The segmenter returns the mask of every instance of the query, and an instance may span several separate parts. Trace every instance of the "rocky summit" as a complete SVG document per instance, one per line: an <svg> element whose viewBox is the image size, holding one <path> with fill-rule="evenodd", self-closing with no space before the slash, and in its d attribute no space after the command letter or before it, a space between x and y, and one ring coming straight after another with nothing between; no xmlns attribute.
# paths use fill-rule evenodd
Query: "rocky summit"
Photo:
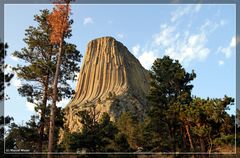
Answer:
<svg viewBox="0 0 240 158"><path fill-rule="evenodd" d="M110 116L112 120L120 116L123 111L129 111L140 117L143 117L146 107L146 95L148 91L149 85L148 81L149 79L148 71L144 69L140 63L122 43L111 37L102 37L89 42L85 55L84 61L78 79L74 97L66 107L65 109L66 115L66 124L70 131L78 131L81 127L81 123L79 122L79 118L76 114L80 111L85 109L92 105L96 105L96 110L100 112L100 116L103 112L107 112Z"/></svg>

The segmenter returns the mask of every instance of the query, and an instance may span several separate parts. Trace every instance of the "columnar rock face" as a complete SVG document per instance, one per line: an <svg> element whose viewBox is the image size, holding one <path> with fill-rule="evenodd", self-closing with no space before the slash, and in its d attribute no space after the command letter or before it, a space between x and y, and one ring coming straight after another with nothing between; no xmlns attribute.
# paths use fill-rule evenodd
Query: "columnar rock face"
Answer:
<svg viewBox="0 0 240 158"><path fill-rule="evenodd" d="M130 111L137 114L140 118L143 115L146 108L146 100L145 98L149 87L148 80L148 72L142 67L140 63L128 50L123 44L110 37L103 37L91 41L88 45L84 61L79 76L77 84L75 96L67 106L66 109L66 113L67 125L71 131L76 131L82 126L79 122L79 118L76 114L77 112L86 108L92 104L97 105L96 109L101 113L105 112L109 113L112 119L114 119L120 115L124 111Z"/></svg>

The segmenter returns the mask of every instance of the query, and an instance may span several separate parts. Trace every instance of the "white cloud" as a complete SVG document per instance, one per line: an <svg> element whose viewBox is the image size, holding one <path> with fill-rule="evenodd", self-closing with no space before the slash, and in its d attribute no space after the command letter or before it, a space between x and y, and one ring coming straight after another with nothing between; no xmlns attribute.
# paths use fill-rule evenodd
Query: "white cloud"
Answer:
<svg viewBox="0 0 240 158"><path fill-rule="evenodd" d="M218 49L218 51L224 54L226 58L230 58L232 53L231 50L232 52L231 47L221 47L221 45Z"/></svg>
<svg viewBox="0 0 240 158"><path fill-rule="evenodd" d="M227 24L227 21L222 19L220 22L220 25L223 26Z"/></svg>
<svg viewBox="0 0 240 158"><path fill-rule="evenodd" d="M136 56L137 56L140 50L140 45L138 44L132 47L132 53Z"/></svg>
<svg viewBox="0 0 240 158"><path fill-rule="evenodd" d="M62 99L61 101L57 103L57 107L65 107L70 101L70 99Z"/></svg>
<svg viewBox="0 0 240 158"><path fill-rule="evenodd" d="M208 18L204 23L205 24L202 24L200 28L202 32L203 31L204 31L210 27L211 27L212 23Z"/></svg>
<svg viewBox="0 0 240 158"><path fill-rule="evenodd" d="M125 35L121 33L117 34L117 37L122 39L123 37L124 39Z"/></svg>
<svg viewBox="0 0 240 158"><path fill-rule="evenodd" d="M208 55L210 50L209 49L205 47L206 39L205 35L203 34L198 34L189 36L188 41L184 41L178 45L172 46L168 48L166 48L165 55L167 55L171 57L172 58L177 59L181 62L187 64L193 60L197 60L201 61L207 58Z"/></svg>
<svg viewBox="0 0 240 158"><path fill-rule="evenodd" d="M159 33L154 35L153 38L153 43L154 47L160 47L164 53L164 54L169 56L172 58L177 59L181 62L185 64L187 64L193 60L197 60L201 61L207 58L208 55L210 51L206 46L207 38L205 33L203 32L196 34L191 34L187 31L183 32L178 32L176 28L176 26L169 26L165 24L161 26L161 29Z"/></svg>
<svg viewBox="0 0 240 158"><path fill-rule="evenodd" d="M189 5L177 8L174 12L171 13L171 22L160 25L160 31L152 36L151 42L147 42L147 47L141 47L144 53L138 56L140 61L144 67L149 68L149 63L151 64L159 53L170 56L171 58L176 59L180 62L186 66L193 61L205 61L210 53L210 49L207 44L209 36L215 31L222 26L226 25L227 21L223 19L217 21L213 19L206 19L199 27L196 32L191 32L188 30L192 30L193 25L191 20L187 20L187 23L184 23L185 27L181 27L179 30L179 22L185 18L192 17L198 12L199 12L201 8L201 4L196 5ZM229 52L227 49L225 52Z"/></svg>
<svg viewBox="0 0 240 158"><path fill-rule="evenodd" d="M84 18L83 24L85 25L92 24L94 23L93 19L91 17L88 17Z"/></svg>
<svg viewBox="0 0 240 158"><path fill-rule="evenodd" d="M157 34L153 35L154 40L154 44L159 45L157 46L163 45L165 47L169 46L175 41L179 38L179 33L175 34L176 28L173 26L169 26L165 24L163 25L161 25L161 31Z"/></svg>
<svg viewBox="0 0 240 158"><path fill-rule="evenodd" d="M171 22L175 22L185 15L192 15L194 13L198 12L201 8L201 4L197 4L195 5L189 5L182 7L177 8L176 11L172 12L171 17Z"/></svg>
<svg viewBox="0 0 240 158"><path fill-rule="evenodd" d="M207 33L211 33L213 32L220 27L224 26L226 24L226 20L223 20L223 19L219 21L215 21L208 19L206 19L204 23L200 26L200 30L203 32Z"/></svg>
<svg viewBox="0 0 240 158"><path fill-rule="evenodd" d="M236 38L234 35L229 43L230 44L226 47L222 47L221 45L218 49L218 52L223 53L226 58L230 58L232 54L233 53L236 46L237 40L236 42Z"/></svg>
<svg viewBox="0 0 240 158"><path fill-rule="evenodd" d="M224 61L223 60L219 60L218 62L219 66L220 66L224 65Z"/></svg>
<svg viewBox="0 0 240 158"><path fill-rule="evenodd" d="M232 37L230 44L230 47L235 48L236 46L236 37L234 37L236 36Z"/></svg>
<svg viewBox="0 0 240 158"><path fill-rule="evenodd" d="M146 51L144 52L140 55L138 59L139 59L140 63L142 64L144 68L149 69L150 69L153 63L157 57L155 56L153 51Z"/></svg>
<svg viewBox="0 0 240 158"><path fill-rule="evenodd" d="M36 105L32 103L28 102L26 102L27 111L28 110L32 112L35 112L35 109L34 109Z"/></svg>

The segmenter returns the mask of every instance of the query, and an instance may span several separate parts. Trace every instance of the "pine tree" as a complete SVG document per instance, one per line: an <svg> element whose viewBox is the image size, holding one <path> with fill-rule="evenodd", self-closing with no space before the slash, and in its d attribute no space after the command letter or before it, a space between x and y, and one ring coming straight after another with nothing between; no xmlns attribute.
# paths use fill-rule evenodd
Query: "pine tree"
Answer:
<svg viewBox="0 0 240 158"><path fill-rule="evenodd" d="M81 130L82 131L70 132L69 130L65 130L63 138L61 144L62 150L74 152L78 151L83 152L83 151L88 152L112 152L117 151L121 152L128 151L132 151L132 150L127 140L127 136L122 132L118 129L114 122L111 121L109 116L108 113L103 113L99 119L100 113L96 109L96 105L92 105L90 106L89 106L84 110L78 112L79 120L82 125Z"/></svg>
<svg viewBox="0 0 240 158"><path fill-rule="evenodd" d="M58 85L60 72L61 71L60 69L62 62L63 47L64 39L71 32L70 25L69 17L70 13L70 0L63 0L61 4L56 4L55 7L52 12L48 17L48 21L50 24L51 31L50 38L50 42L53 44L58 46L58 51L56 59L57 61L56 65L56 69L54 75L52 86L53 90L52 97L53 101L51 106L50 123L49 133L48 152L49 152L48 157L51 158L52 156L51 152L54 150L53 147L54 134L55 126L55 114L57 98Z"/></svg>
<svg viewBox="0 0 240 158"><path fill-rule="evenodd" d="M38 128L37 123L37 116L33 115L32 115L30 120L24 125L18 125L14 123L11 123L10 128L8 132L7 136L5 140L5 148L8 149L25 149L30 151L28 152L36 152L37 150L37 141L38 137L37 128Z"/></svg>
<svg viewBox="0 0 240 158"><path fill-rule="evenodd" d="M136 115L135 115L130 112L123 112L120 116L116 121L116 125L118 129L119 130L125 135L126 135L128 141L131 147L132 148L136 150L137 150L137 148L143 144L140 143L140 139L139 135L141 131L140 123Z"/></svg>
<svg viewBox="0 0 240 158"><path fill-rule="evenodd" d="M148 113L153 125L155 125L155 132L159 134L159 136L170 140L171 150L175 152L180 146L179 141L177 141L177 136L182 134L179 130L182 126L181 122L179 119L180 109L182 105L188 105L191 101L191 91L193 87L190 83L197 75L193 72L188 74L185 70L177 60L174 61L167 56L165 56L161 59L156 59L153 64L150 74L151 79L150 82L150 91L148 97L147 97L149 102L150 108ZM164 143L160 143L158 150L164 150ZM159 138L159 142L164 142L164 140Z"/></svg>
<svg viewBox="0 0 240 158"><path fill-rule="evenodd" d="M187 117L189 118L189 123L191 124L190 128L192 132L195 136L195 139L197 139L199 143L197 145L199 148L201 152L207 152L211 153L214 143L214 141L218 140L227 135L229 136L234 133L234 124L231 118L227 113L225 110L229 107L228 106L233 104L234 103L234 99L230 97L225 96L223 99L216 99L218 98L213 99L207 98L208 99L194 98L194 99L191 104L191 108L189 109L187 113ZM197 142L196 140L193 142Z"/></svg>
<svg viewBox="0 0 240 158"><path fill-rule="evenodd" d="M47 19L50 14L48 10L42 10L39 15L35 15L34 20L38 23L37 27L30 26L26 31L24 42L28 45L20 51L16 51L13 55L18 58L27 63L23 65L17 65L14 69L18 77L25 81L21 87L18 90L21 95L27 98L28 102L34 103L36 105L35 110L40 113L39 132L39 141L38 151L42 151L42 144L47 134L43 132L48 122L46 120L47 111L47 107L48 103L50 104L53 99L52 94L53 88L51 87L51 83L54 77L54 73L56 69L56 62L58 46L50 44L50 35L51 31L50 26ZM75 73L79 72L79 68L78 64L82 56L81 55L74 44L64 42L62 47L63 51L62 60L64 61L61 67L62 72L59 77L60 86L58 88L57 100L61 101L60 100L66 97L68 98L72 96L73 91L69 85L67 81L74 80L76 76ZM70 33L67 35L70 36Z"/></svg>

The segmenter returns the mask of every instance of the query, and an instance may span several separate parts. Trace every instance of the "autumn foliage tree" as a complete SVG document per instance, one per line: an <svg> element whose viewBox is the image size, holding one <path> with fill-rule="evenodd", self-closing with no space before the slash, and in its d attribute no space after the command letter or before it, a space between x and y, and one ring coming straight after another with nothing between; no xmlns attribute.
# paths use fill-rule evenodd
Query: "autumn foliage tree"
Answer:
<svg viewBox="0 0 240 158"><path fill-rule="evenodd" d="M63 41L64 38L68 31L72 31L70 29L70 22L69 18L70 12L70 4L69 6L70 0L63 0L61 1L57 1L55 7L52 12L48 17L48 20L51 27L51 31L50 40L52 44L58 44L60 45ZM65 3L65 4L63 3L64 1Z"/></svg>
<svg viewBox="0 0 240 158"><path fill-rule="evenodd" d="M57 1L54 8L53 9L52 13L48 16L48 20L50 25L51 30L50 39L51 44L56 45L54 46L58 47L57 61L55 73L52 85L53 89L52 96L52 102L50 118L49 137L48 151L49 153L53 151L54 134L55 122L55 114L57 98L58 88L58 81L60 73L60 67L62 63L62 49L64 38L66 38L69 32L71 32L70 26L71 22L69 19L70 11L70 0L60 0L62 1ZM51 153L47 156L52 157Z"/></svg>

